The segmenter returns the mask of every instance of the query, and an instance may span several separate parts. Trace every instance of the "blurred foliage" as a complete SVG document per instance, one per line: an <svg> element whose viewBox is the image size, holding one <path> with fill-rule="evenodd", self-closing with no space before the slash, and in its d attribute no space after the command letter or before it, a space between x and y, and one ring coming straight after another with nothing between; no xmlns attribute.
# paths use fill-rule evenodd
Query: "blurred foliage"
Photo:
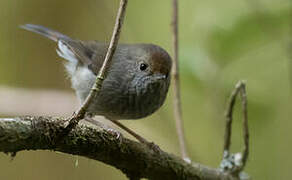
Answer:
<svg viewBox="0 0 292 180"><path fill-rule="evenodd" d="M180 1L180 50L183 110L188 147L193 160L215 167L219 165L222 153L224 125L224 112L229 95L236 82L242 79L247 80L248 103L251 145L250 155L246 170L254 179L291 179L290 167L292 166L291 149L291 79L291 59L288 55L288 45L291 40L292 9L290 0L245 0L239 1L225 0L219 1L199 0L197 1ZM57 30L75 38L84 39L96 39L102 41L109 41L118 5L118 1L92 0L85 1L31 0L1 0L0 8L0 85L31 88L43 88L66 89L71 92L69 81L65 77L61 61L55 52L55 44L37 35L18 29L19 25L27 23L40 24ZM43 179L127 179L120 172L99 162L79 157L79 165L75 167L76 158L69 155L44 151L37 152L20 152L11 163L9 157L3 154L0 155L0 179L21 179L26 180ZM171 52L171 39L170 22L171 2L164 0L159 1L130 1L121 38L121 42L134 43L152 43L160 45ZM161 110L145 120L124 122L130 127L158 144L167 151L178 154L178 146L172 112L171 91L167 101ZM239 151L241 146L241 111L239 103L236 109L233 137L233 151Z"/></svg>

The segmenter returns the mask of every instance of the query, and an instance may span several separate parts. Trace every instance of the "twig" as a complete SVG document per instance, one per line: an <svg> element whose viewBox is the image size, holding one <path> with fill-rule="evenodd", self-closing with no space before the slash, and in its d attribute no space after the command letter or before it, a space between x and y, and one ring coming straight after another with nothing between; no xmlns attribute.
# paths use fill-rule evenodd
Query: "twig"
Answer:
<svg viewBox="0 0 292 180"><path fill-rule="evenodd" d="M128 0L121 0L117 16L116 21L111 40L105 59L101 68L96 78L96 81L91 90L89 94L83 104L77 112L71 118L69 124L66 128L63 134L63 135L68 133L70 131L77 125L80 120L84 118L87 110L89 106L93 100L98 94L102 86L103 80L106 78L107 72L110 67L112 59L113 56L115 51L118 44L120 34L126 10ZM112 120L108 119L112 122L133 136L138 140L143 143L147 144L152 145L152 143L150 143L145 139L136 133L119 122Z"/></svg>
<svg viewBox="0 0 292 180"><path fill-rule="evenodd" d="M182 158L189 161L189 157L187 151L185 143L185 137L183 127L182 111L181 107L180 86L179 70L178 53L178 0L173 0L172 24L173 38L173 42L174 60L172 72L173 78L173 89L174 93L173 97L174 113L174 118L175 116L177 135L178 135L181 154Z"/></svg>
<svg viewBox="0 0 292 180"><path fill-rule="evenodd" d="M78 111L70 118L68 126L66 127L65 134L69 132L77 125L80 120L84 118L85 115L88 108L92 101L98 94L102 86L103 80L106 78L108 69L109 69L111 64L112 58L117 47L124 18L128 0L121 0L117 16L115 25L108 50L106 54L106 56L102 66L96 78L95 84L93 86L89 94L84 102Z"/></svg>
<svg viewBox="0 0 292 180"><path fill-rule="evenodd" d="M225 136L224 139L224 155L223 160L221 164L221 168L225 171L229 171L234 174L238 175L244 168L248 157L249 151L249 136L248 125L247 108L247 104L246 87L244 82L240 81L236 84L234 91L232 92L228 108L227 107L226 118ZM243 123L243 132L244 146L243 151L240 155L240 153L234 154L230 154L231 137L232 127L233 113L234 107L238 93L240 93L241 99L242 99Z"/></svg>
<svg viewBox="0 0 292 180"><path fill-rule="evenodd" d="M144 144L135 142L124 137L120 140L113 134L105 130L101 127L92 127L79 124L66 136L58 143L56 139L58 135L64 128L64 119L51 117L37 117L25 116L27 117L0 118L0 152L12 154L25 150L51 150L85 157L105 163L120 170L131 178L145 178L153 180L157 179L178 180L188 179L189 180L235 180L229 173L222 172L218 169L212 168L196 163L187 163L178 157L163 151L157 152L151 150Z"/></svg>

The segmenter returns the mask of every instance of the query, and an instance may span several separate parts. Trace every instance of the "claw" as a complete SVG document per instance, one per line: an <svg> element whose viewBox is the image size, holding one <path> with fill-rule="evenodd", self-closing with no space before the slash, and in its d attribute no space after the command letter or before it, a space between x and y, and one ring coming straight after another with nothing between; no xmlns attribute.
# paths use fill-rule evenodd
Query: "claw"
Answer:
<svg viewBox="0 0 292 180"><path fill-rule="evenodd" d="M107 128L106 131L115 137L115 139L116 139L120 141L122 141L122 134L118 131L116 130L111 128Z"/></svg>
<svg viewBox="0 0 292 180"><path fill-rule="evenodd" d="M145 142L146 145L155 152L158 153L162 152L161 151L160 147L152 142Z"/></svg>

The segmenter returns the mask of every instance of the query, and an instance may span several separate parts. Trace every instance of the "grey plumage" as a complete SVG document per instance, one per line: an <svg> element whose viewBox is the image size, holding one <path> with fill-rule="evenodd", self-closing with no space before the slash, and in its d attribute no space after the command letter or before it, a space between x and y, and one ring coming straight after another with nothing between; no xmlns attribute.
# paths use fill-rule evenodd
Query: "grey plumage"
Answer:
<svg viewBox="0 0 292 180"><path fill-rule="evenodd" d="M158 46L150 44L120 44L117 48L112 61L107 77L104 82L100 93L89 107L89 113L93 115L102 115L115 120L126 119L136 119L144 117L153 113L163 104L168 91L170 80L169 74L171 69L172 62L170 57L167 52ZM71 79L72 86L81 102L85 100L95 80L95 77L102 65L108 46L107 44L95 41L86 41L74 40L60 33L42 26L28 24L20 27L24 29L40 34L58 43L58 54L65 59L68 60L65 64L66 69ZM147 66L145 70L141 70L142 64Z"/></svg>

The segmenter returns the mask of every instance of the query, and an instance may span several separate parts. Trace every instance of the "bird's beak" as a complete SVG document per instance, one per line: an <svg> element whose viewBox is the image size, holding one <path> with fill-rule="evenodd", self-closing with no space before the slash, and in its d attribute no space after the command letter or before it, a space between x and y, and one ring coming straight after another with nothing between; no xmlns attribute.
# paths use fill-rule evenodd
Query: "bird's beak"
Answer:
<svg viewBox="0 0 292 180"><path fill-rule="evenodd" d="M163 74L158 73L160 74L155 74L154 77L155 80L163 80L167 78L167 76Z"/></svg>

